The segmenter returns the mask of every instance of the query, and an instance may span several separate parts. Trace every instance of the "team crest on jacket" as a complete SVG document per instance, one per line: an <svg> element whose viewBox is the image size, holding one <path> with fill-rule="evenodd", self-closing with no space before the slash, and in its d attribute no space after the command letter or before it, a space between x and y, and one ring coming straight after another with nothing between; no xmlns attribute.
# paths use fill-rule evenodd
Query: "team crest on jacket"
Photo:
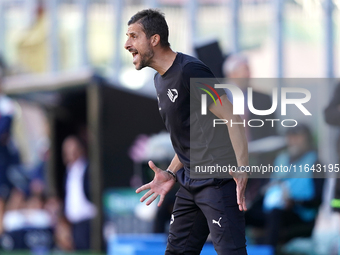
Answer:
<svg viewBox="0 0 340 255"><path fill-rule="evenodd" d="M168 89L168 90L167 94L170 100L170 101L174 103L178 97L178 93L177 89Z"/></svg>

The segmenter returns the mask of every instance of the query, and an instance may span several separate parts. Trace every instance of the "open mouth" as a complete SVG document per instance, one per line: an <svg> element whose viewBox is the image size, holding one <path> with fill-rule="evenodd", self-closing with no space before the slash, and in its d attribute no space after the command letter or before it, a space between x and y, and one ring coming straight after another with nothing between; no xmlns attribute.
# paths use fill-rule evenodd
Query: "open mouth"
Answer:
<svg viewBox="0 0 340 255"><path fill-rule="evenodd" d="M133 52L132 51L133 61L135 61L136 60L138 53L137 51Z"/></svg>

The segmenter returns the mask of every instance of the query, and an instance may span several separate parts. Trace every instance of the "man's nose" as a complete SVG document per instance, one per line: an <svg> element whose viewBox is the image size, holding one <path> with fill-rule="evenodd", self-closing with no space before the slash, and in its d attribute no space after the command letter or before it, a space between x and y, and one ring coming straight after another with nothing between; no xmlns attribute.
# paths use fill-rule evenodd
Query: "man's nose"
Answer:
<svg viewBox="0 0 340 255"><path fill-rule="evenodd" d="M127 51L131 46L130 39L127 39L127 41L125 43L124 47Z"/></svg>

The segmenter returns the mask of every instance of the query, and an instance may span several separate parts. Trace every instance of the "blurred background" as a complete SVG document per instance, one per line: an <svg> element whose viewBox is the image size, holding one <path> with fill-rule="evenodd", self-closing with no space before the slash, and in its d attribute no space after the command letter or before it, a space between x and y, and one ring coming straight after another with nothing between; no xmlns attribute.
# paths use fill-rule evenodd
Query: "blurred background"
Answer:
<svg viewBox="0 0 340 255"><path fill-rule="evenodd" d="M153 173L146 165L150 159L163 169L167 167L174 154L169 138L158 112L157 99L153 83L154 70L147 68L137 72L134 68L131 56L124 48L128 19L143 8L159 8L165 15L170 31L169 41L173 50L198 57L209 66L217 77L252 78L255 109L268 109L271 105L271 91L274 86L294 86L308 88L312 94L312 101L308 103L314 118L303 118L292 108L285 119L294 118L302 122L288 133L281 127L249 131L248 136L251 164L317 164L326 165L339 163L338 128L340 124L340 90L337 80L340 74L339 63L340 0L83 0L0 0L0 254L107 254L112 255L163 254L176 188L169 193L163 206L159 209L153 204L148 207L139 202L141 195L134 192L135 188L153 179ZM340 254L340 219L337 211L340 207L340 188L331 172L323 176L308 175L298 181L287 179L278 181L272 177L250 180L247 193L249 211L246 215L248 252L252 254ZM201 254L216 254L209 239Z"/></svg>

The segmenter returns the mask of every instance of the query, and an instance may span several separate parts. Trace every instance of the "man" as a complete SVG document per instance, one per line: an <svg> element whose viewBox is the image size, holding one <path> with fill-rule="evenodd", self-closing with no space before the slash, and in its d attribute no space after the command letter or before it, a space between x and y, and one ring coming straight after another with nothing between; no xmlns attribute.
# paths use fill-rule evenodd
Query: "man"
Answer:
<svg viewBox="0 0 340 255"><path fill-rule="evenodd" d="M200 97L199 90L190 91L190 78L214 78L210 69L199 60L181 53L177 53L171 50L168 40L168 27L163 14L155 10L149 9L138 12L128 21L127 40L125 44L125 49L132 53L134 66L138 71L147 66L156 70L155 85L158 96L160 113L170 134L173 146L176 153L166 172L159 169L151 160L148 165L155 173L153 181L137 189L137 193L146 190L150 190L141 198L141 202L152 196L145 204L149 205L160 195L158 206L162 204L164 197L174 185L177 179L181 186L177 194L171 221L167 246L165 254L199 254L210 231L215 249L219 255L224 254L246 254L243 212L246 208L244 194L247 181L247 174L243 172L236 172L230 173L233 178L219 179L196 179L190 178L191 171L190 166L196 163L190 156L190 150L199 151L206 155L210 164L223 161L230 165L247 166L248 160L247 145L243 125L228 126L224 137L216 137L212 125L205 129L201 129L206 138L201 141L194 140L195 147L191 144L190 115L200 113ZM221 98L221 104L215 104L208 98L209 110L206 117L212 119L215 117L240 122L240 117L232 114L232 107L223 90L215 89ZM190 101L199 107L190 110ZM219 148L211 141L220 140ZM212 147L211 151L206 149Z"/></svg>
<svg viewBox="0 0 340 255"><path fill-rule="evenodd" d="M225 77L231 82L238 86L242 91L245 97L245 113L243 117L247 123L251 119L258 119L263 121L264 125L261 127L249 127L249 125L245 125L246 134L248 142L250 142L268 137L277 135L276 126L272 127L271 123L265 120L268 119L276 119L274 113L267 115L256 115L250 111L247 105L248 92L247 90L251 85L251 71L248 59L244 56L240 54L232 54L227 58L223 64L223 72ZM251 178L247 184L247 189L246 194L248 210L245 214L246 224L247 227L251 225L256 226L263 221L262 204L263 197L258 191L267 184L269 178ZM272 101L269 95L258 92L253 90L252 96L254 108L260 110L265 110L270 109L272 105ZM254 165L265 165L272 164L274 159L274 153L269 153L265 154L258 154L252 158Z"/></svg>
<svg viewBox="0 0 340 255"><path fill-rule="evenodd" d="M247 89L252 85L250 83L251 73L248 61L246 57L242 55L234 54L227 58L223 65L223 70L224 76L237 85L241 89L247 99L248 95ZM270 136L277 135L276 128L272 127L271 123L264 119L275 119L275 114L273 113L269 115L264 116L256 115L249 111L248 107L245 107L245 113L244 117L247 121L250 119L261 119L265 124L260 128L252 128L246 125L246 133L248 141L252 141ZM272 105L272 101L269 95L264 94L253 90L253 100L254 108L260 110L265 110L270 109ZM245 99L245 104L247 101Z"/></svg>
<svg viewBox="0 0 340 255"><path fill-rule="evenodd" d="M96 208L89 200L89 186L88 167L88 163L85 157L85 151L84 147L78 138L74 136L69 136L64 141L62 146L64 163L67 169L67 175L65 189L65 215L67 219L71 224L74 244L76 250L86 250L90 248L90 226L91 220L96 216Z"/></svg>
<svg viewBox="0 0 340 255"><path fill-rule="evenodd" d="M331 100L328 106L325 108L324 113L326 123L330 125L340 127L340 84L337 84ZM331 206L334 211L339 212L340 212L340 179L338 178L337 177L334 193L334 197L331 201ZM340 137L338 137L337 142L337 150L338 160L340 160Z"/></svg>
<svg viewBox="0 0 340 255"><path fill-rule="evenodd" d="M4 215L5 200L8 198L12 185L8 179L7 172L9 167L12 162L12 156L11 152L9 148L10 137L12 122L14 115L14 105L11 99L4 95L1 87L3 79L5 76L6 69L5 64L0 56L0 236L3 231L2 223L3 213Z"/></svg>
<svg viewBox="0 0 340 255"><path fill-rule="evenodd" d="M324 179L322 178L323 174L316 171L311 171L300 173L272 173L272 178L265 193L264 198L263 206L265 213L264 217L266 230L265 243L276 247L278 243L287 241L295 237L311 236L319 206L322 201L322 195ZM317 153L313 145L313 139L311 131L307 125L299 123L298 125L287 130L286 134L287 146L287 150L279 154L274 161L274 166L288 166L293 165L293 167L306 166L313 167L317 170L322 165L318 159Z"/></svg>

